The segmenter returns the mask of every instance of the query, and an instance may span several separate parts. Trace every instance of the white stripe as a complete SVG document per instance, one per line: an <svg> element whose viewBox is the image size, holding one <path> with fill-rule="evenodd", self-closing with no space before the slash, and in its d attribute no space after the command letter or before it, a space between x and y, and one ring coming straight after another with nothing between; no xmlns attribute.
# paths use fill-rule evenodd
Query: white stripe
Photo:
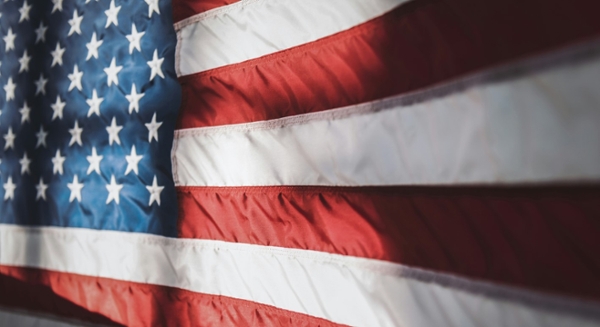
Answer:
<svg viewBox="0 0 600 327"><path fill-rule="evenodd" d="M189 186L333 185L338 186L516 183L596 180L600 178L600 82L600 59L596 58L508 80L479 84L461 92L415 104L407 104L411 97L419 98L419 94L405 95L367 104L264 122L183 130L177 131L173 150L174 174L177 185Z"/></svg>
<svg viewBox="0 0 600 327"><path fill-rule="evenodd" d="M175 25L178 35L178 47L176 55L178 75L187 75L256 58L307 43L342 31L358 25L383 14L407 0L276 0L253 0L239 2L204 13L185 20Z"/></svg>
<svg viewBox="0 0 600 327"><path fill-rule="evenodd" d="M37 228L0 225L0 265L33 267L65 272L175 287L202 293L218 294L265 304L330 320L334 322L358 326L549 326L588 325L600 322L597 306L581 303L587 311L573 311L574 306L558 298L421 270L386 262L310 251L203 240L170 239L158 236L119 232L47 227Z"/></svg>
<svg viewBox="0 0 600 327"><path fill-rule="evenodd" d="M86 326L100 326L78 321L69 321L36 313L27 312L6 308L0 309L0 326L21 327L63 327ZM11 296L6 294L2 294L2 296Z"/></svg>

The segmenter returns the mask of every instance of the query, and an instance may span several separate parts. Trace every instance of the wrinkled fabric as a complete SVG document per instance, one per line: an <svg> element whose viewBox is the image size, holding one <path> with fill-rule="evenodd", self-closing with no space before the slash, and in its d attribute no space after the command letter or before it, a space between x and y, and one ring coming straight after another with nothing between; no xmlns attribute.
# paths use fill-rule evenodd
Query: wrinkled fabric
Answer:
<svg viewBox="0 0 600 327"><path fill-rule="evenodd" d="M50 312L105 326L201 326L205 327L230 326L250 327L255 326L274 327L278 326L323 327L342 326L321 319L257 303L222 296L192 292L177 288L129 282L110 279L37 269L0 266L0 285L1 289L15 296L0 298L0 305L9 306L17 305L23 309L40 312ZM23 316L12 318L19 323L26 322ZM2 322L2 314L0 310L0 322ZM15 324L5 326L21 326Z"/></svg>
<svg viewBox="0 0 600 327"><path fill-rule="evenodd" d="M600 214L600 188L596 186L546 187L542 186L498 187L361 187L345 188L288 186L284 187L238 187L234 188L202 187L179 188L178 195L180 210L179 235L186 238L208 239L318 251L388 261L485 280L560 294L600 300L600 259L595 250L600 248L600 229L596 222Z"/></svg>
<svg viewBox="0 0 600 327"><path fill-rule="evenodd" d="M223 8L225 10L207 13L197 20L192 20L177 31L179 39L176 68L179 75L187 75L245 61L314 41L334 34L366 22L389 11L408 0L305 0L301 1L289 0L264 0L262 1L240 1Z"/></svg>
<svg viewBox="0 0 600 327"><path fill-rule="evenodd" d="M483 83L449 95L413 104L401 96L324 112L289 117L278 120L226 126L178 130L175 137L173 174L177 186L257 186L302 185L345 186L506 184L544 182L565 182L583 180L600 181L600 111L596 109L600 100L600 86L596 81L600 73L599 51L590 59L511 79ZM503 74L503 70L489 74Z"/></svg>
<svg viewBox="0 0 600 327"><path fill-rule="evenodd" d="M176 236L177 209L174 186L172 181L170 153L174 127L181 99L180 87L174 72L174 55L176 40L171 13L171 3L163 0L160 4L160 13L148 17L148 4L143 1L118 1L120 25L105 28L107 2L92 1L88 3L65 1L62 10L52 13L53 3L49 1L35 1L28 20L21 22L18 13L23 1L0 2L3 14L0 19L3 35L9 27L18 32L15 43L15 50L5 51L4 42L0 48L2 59L0 84L4 86L11 77L17 85L16 98L7 102L4 93L1 97L0 135L5 135L10 127L17 136L14 149L6 148L2 139L1 181L5 184L9 176L17 186L14 200L0 201L0 223L24 225L45 225L128 231ZM125 15L145 33L141 41L142 52L136 51L130 55L127 37L133 25L126 25ZM104 62L114 57L122 69L118 76L120 84L108 86ZM113 174L122 186L119 206L113 202L107 205L107 185ZM146 186L151 184L155 175L163 188L160 205L148 206L149 194ZM165 78L148 79L151 70L147 64L156 49L159 58L164 58L162 68ZM122 143L109 146L106 128L114 118L123 127L120 138ZM140 112L129 113L127 98L134 82L139 93L146 93L140 101ZM139 173L124 174L132 146L144 157L139 164ZM101 174L87 171L90 164L86 159L92 152L94 146L104 157L100 165ZM99 49L99 58L86 59L88 52L86 46L93 32L103 42ZM71 200L68 186L75 176L85 184L82 193L83 201ZM67 37L70 20L74 12L83 15L82 36L75 33ZM159 141L148 142L148 130L145 124L151 121L154 114L162 124L158 132ZM70 75L75 65L83 72L82 91L76 88L68 91ZM87 101L94 91L103 99L99 115L90 115ZM82 129L83 145L70 144L71 136L69 132L76 120ZM51 66L51 52L57 44L66 49L62 58L64 64ZM52 118L51 104L55 103L58 96L66 103L62 118ZM54 172L51 160L59 149L65 158L63 173ZM20 66L18 60L25 48L32 57L29 71L19 72ZM48 186L45 200L37 199L36 186L41 177ZM32 161L29 173L21 174L19 161L26 153ZM48 79L44 94L36 94L35 82L41 75ZM41 20L48 26L44 41L36 42L36 32ZM31 109L30 122L22 122L19 110L26 102ZM46 146L37 146L36 134L42 126L47 132ZM0 194L5 195L4 189L0 187Z"/></svg>
<svg viewBox="0 0 600 327"><path fill-rule="evenodd" d="M172 0L173 12L173 18L175 22L177 22L200 13L213 9L231 4L241 0L176 0Z"/></svg>
<svg viewBox="0 0 600 327"><path fill-rule="evenodd" d="M177 128L190 128L253 122L337 108L420 90L476 72L544 52L557 49L600 36L600 21L595 13L600 11L600 2L585 0L570 2L560 0L540 1L434 1L427 0L409 2L378 18L326 38L243 62L180 78L184 98ZM216 54L234 49L243 50L254 46L237 43L223 36L221 45L202 49ZM189 53L196 60L205 60L202 55Z"/></svg>
<svg viewBox="0 0 600 327"><path fill-rule="evenodd" d="M42 227L34 228L0 225L0 265L29 267L131 282L165 286L200 293L219 295L263 304L353 326L477 326L480 317L485 317L487 324L494 326L562 326L569 325L592 326L600 322L600 314L595 306L508 287L382 261L311 251L207 240L173 239L154 235L69 228ZM8 244L25 250L19 252L7 250ZM37 257L27 253L33 250L37 251ZM477 310L477 316L472 315L472 310ZM124 310L132 308L128 303Z"/></svg>

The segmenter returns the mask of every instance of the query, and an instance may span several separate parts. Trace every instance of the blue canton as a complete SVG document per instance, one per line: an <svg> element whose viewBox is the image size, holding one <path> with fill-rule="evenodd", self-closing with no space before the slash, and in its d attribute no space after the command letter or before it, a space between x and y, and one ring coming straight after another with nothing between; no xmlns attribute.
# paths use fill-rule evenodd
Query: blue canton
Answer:
<svg viewBox="0 0 600 327"><path fill-rule="evenodd" d="M177 113L181 100L180 89L174 69L174 55L176 40L169 1L147 0L115 0L43 1L1 0L0 79L0 160L0 223L10 224L92 228L176 236L177 206L174 184L172 180L170 154Z"/></svg>

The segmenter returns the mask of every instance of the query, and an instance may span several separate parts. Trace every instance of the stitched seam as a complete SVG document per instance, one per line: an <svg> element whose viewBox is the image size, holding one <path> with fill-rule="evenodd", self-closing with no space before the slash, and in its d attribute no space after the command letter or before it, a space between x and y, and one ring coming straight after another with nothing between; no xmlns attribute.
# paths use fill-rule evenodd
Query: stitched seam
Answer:
<svg viewBox="0 0 600 327"><path fill-rule="evenodd" d="M571 312L576 309L586 315L600 317L600 311L598 306L584 301L579 302L559 296L548 297L542 293L475 279L470 279L447 273L441 274L436 272L373 259L369 259L333 254L329 254L308 250L290 249L253 245L248 250L248 245L219 241L173 239L165 237L128 233L127 243L132 244L165 245L172 247L176 250L185 247L218 251L254 253L264 255L277 256L294 260L303 259L320 264L334 264L340 267L357 268L367 272L383 274L394 277L410 279L426 283L433 283L444 287L448 287L473 294L479 294L497 299L507 298L516 301L538 307L554 309L569 308ZM0 232L13 234L18 232L36 234L52 234L71 243L89 234L99 233L82 229L83 233L79 235L69 235L68 231L57 227L17 227L0 224L5 227ZM107 241L117 238L123 242L123 232L103 232L102 238Z"/></svg>
<svg viewBox="0 0 600 327"><path fill-rule="evenodd" d="M379 260L325 253L315 251L253 245L249 249L247 244L210 240L186 239L177 239L155 235L145 235L140 233L112 232L105 231L101 232L83 229L78 229L78 235L72 235L70 231L63 228L33 227L17 227L4 225L5 229L1 233L11 229L13 233L17 233L40 236L51 235L64 242L71 243L83 237L99 237L106 241L117 239L131 245L154 245L172 247L176 250L183 248L193 248L203 250L207 250L235 252L254 253L265 255L274 255L290 259L305 259L316 263L329 264L336 264L346 267L363 268L370 271L396 275L402 272L406 267L397 264ZM127 239L120 234L128 234Z"/></svg>
<svg viewBox="0 0 600 327"><path fill-rule="evenodd" d="M574 182L561 183L553 182L541 183L537 182L520 184L516 187L512 185L499 184L491 186L471 185L445 185L425 186L421 185L413 186L386 185L380 186L335 186L327 185L323 186L305 185L268 185L246 186L201 186L189 185L176 187L177 193L194 195L199 193L224 194L255 194L272 196L278 194L308 194L312 195L321 194L335 194L339 195L350 194L387 195L404 195L434 197L440 196L446 199L450 196L463 197L467 196L486 197L520 198L524 196L535 199L548 197L561 196L565 193L572 195L583 196L592 192L600 192L600 181L588 181L585 183Z"/></svg>
<svg viewBox="0 0 600 327"><path fill-rule="evenodd" d="M499 64L485 70L462 75L447 81L440 82L414 91L370 102L322 111L303 114L264 121L217 126L212 126L175 130L174 138L207 135L216 135L234 132L246 132L268 130L305 124L313 121L330 120L338 120L350 117L387 110L400 110L414 104L419 103L483 85L490 84L510 78L514 79L524 76L528 76L549 68L560 68L563 60L569 63L582 59L586 60L592 58L597 59L600 54L600 39L595 38L580 43L575 46L571 45L545 56L533 55L519 61Z"/></svg>
<svg viewBox="0 0 600 327"><path fill-rule="evenodd" d="M181 56L182 38L181 33L177 32L176 34L177 40L175 51L175 61L174 65L175 67L177 77L181 76L181 67L180 69L181 61Z"/></svg>
<svg viewBox="0 0 600 327"><path fill-rule="evenodd" d="M173 144L171 151L171 154L172 172L174 184L177 186L179 183L179 175L178 170L179 172L178 162L176 154L179 141L176 137L175 139L174 137Z"/></svg>

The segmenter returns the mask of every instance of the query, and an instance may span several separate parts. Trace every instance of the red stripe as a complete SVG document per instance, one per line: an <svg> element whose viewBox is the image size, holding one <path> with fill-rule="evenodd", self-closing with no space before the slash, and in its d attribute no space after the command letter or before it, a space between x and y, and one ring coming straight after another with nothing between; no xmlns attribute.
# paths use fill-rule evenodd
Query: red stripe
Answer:
<svg viewBox="0 0 600 327"><path fill-rule="evenodd" d="M0 266L0 291L11 296L0 296L0 305L20 308L98 323L109 324L119 324L130 326L341 326L322 319L243 300L221 296L196 293L174 288L129 282L35 269Z"/></svg>
<svg viewBox="0 0 600 327"><path fill-rule="evenodd" d="M183 103L177 128L188 128L258 121L352 105L423 88L476 71L549 50L599 35L600 29L600 2L595 0L556 0L534 1L510 0L478 1L472 0L415 0L385 15L352 29L321 40L257 59L179 78L183 88Z"/></svg>
<svg viewBox="0 0 600 327"><path fill-rule="evenodd" d="M203 12L223 6L225 6L236 2L240 0L172 0L173 14L173 18L174 22L178 22L184 19Z"/></svg>
<svg viewBox="0 0 600 327"><path fill-rule="evenodd" d="M415 187L344 188L274 187L238 188L217 188L187 187L178 189L180 208L180 237L196 238L314 250L384 260L537 289L600 299L600 255L600 187L581 187L467 188Z"/></svg>

